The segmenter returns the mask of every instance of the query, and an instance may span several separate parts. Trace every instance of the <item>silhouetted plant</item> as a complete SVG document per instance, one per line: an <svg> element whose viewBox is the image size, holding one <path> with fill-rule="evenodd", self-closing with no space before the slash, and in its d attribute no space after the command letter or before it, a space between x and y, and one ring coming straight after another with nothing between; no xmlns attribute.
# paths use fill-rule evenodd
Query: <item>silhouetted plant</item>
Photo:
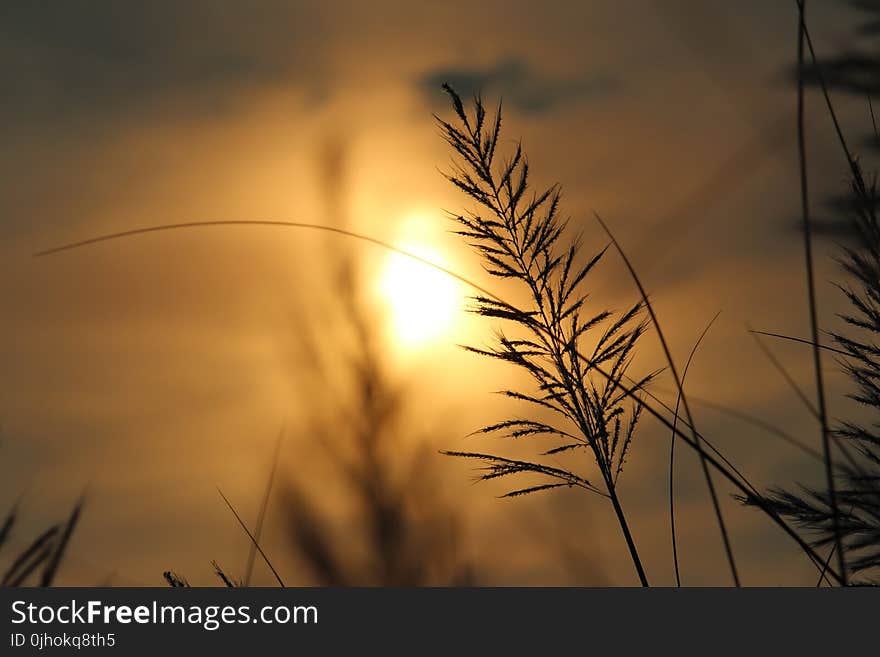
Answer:
<svg viewBox="0 0 880 657"><path fill-rule="evenodd" d="M806 167L803 125L804 52L808 50L815 82L819 85L840 146L849 166L851 186L849 208L854 244L845 248L839 262L853 281L840 286L851 306L850 312L839 315L853 332L849 335L837 331L828 333L838 348L821 345L815 326L815 308L811 297L814 329L811 344L814 351L816 372L821 384L819 353L824 347L844 357L839 363L857 389L849 396L873 413L880 411L880 347L875 343L880 327L880 227L877 216L877 177L866 178L860 163L850 148L838 118L830 93L834 79L825 76L825 62L819 62L804 17L805 1L798 0L799 18L799 146L801 166L801 190L807 236L809 232ZM876 419L869 425L845 420L830 432L822 415L824 436L833 438L843 459L833 459L827 441L823 457L828 485L825 489L802 486L796 492L777 486L766 495L740 497L745 503L768 505L777 513L792 520L813 536L813 546L833 545L826 562L826 569L835 555L839 563L840 583L846 586L848 571L863 574L880 566L880 424ZM869 106L876 136L876 119L869 99ZM807 239L808 275L812 271Z"/></svg>
<svg viewBox="0 0 880 657"><path fill-rule="evenodd" d="M851 160L854 173L852 185L853 207L856 211L852 218L857 244L845 248L839 263L853 281L839 286L850 303L850 311L840 316L850 329L849 333L834 331L829 334L841 352L846 354L839 362L856 388L849 396L874 416L869 424L843 420L834 430L839 442L853 449L843 451L849 460L836 466L840 509L839 529L847 568L854 573L867 573L880 567L880 346L876 343L880 332L880 222L877 215L877 194L876 177L867 182L857 161ZM779 513L790 518L814 536L813 544L817 546L832 545L835 540L834 516L828 491L802 486L797 491L776 487L767 498Z"/></svg>
<svg viewBox="0 0 880 657"><path fill-rule="evenodd" d="M173 588L186 588L190 586L187 580L173 571L164 571L163 576L169 586Z"/></svg>
<svg viewBox="0 0 880 657"><path fill-rule="evenodd" d="M864 14L863 19L856 28L852 37L846 41L843 50L832 56L822 57L821 65L814 62L806 68L806 82L817 87L824 85L830 89L856 95L860 99L880 93L880 58L874 49L864 47L874 45L873 41L880 30L880 3L876 0L851 0L847 3ZM867 40L861 43L859 37L867 37Z"/></svg>
<svg viewBox="0 0 880 657"><path fill-rule="evenodd" d="M320 339L308 340L317 331L301 331L305 361L312 364L313 373L329 388L328 371L342 371L347 384L328 396L333 402L329 418L314 411L308 419L308 435L323 447L330 460L331 476L348 490L344 504L352 513L351 525L357 529L347 539L360 549L344 545L318 503L322 492L303 477L291 476L286 483L283 500L291 542L301 562L319 584L333 586L370 585L399 586L472 584L472 569L461 555L459 514L444 503L429 442L412 435L405 422L410 400L404 387L393 377L382 357L383 347L362 296L359 258L343 245L335 243L323 261L332 287L323 307L328 316L312 317L320 327ZM342 229L346 228L344 150L338 142L325 152L322 163L322 190L327 205L327 224Z"/></svg>
<svg viewBox="0 0 880 657"><path fill-rule="evenodd" d="M291 476L285 486L282 507L287 518L290 540L300 560L317 582L326 586L382 585L387 586L459 585L472 583L471 569L461 556L458 515L441 500L431 449L416 436L409 435L403 423L408 401L404 390L392 380L377 351L374 334L354 291L353 261L343 260L342 280L351 283L340 285L334 300L340 303L344 321L331 323L335 339L344 328L353 329L354 344L342 367L350 384L334 396L333 419L316 414L310 421L308 435L323 447L330 460L331 476L347 489L343 504L350 511L353 530L345 544L318 503L320 490L300 476Z"/></svg>
<svg viewBox="0 0 880 657"><path fill-rule="evenodd" d="M560 190L557 184L539 192L531 191L528 163L519 143L508 161L497 165L496 152L501 130L501 107L490 121L480 97L475 97L473 115L467 113L461 99L451 87L444 84L459 122L457 126L436 117L444 136L460 158L448 179L481 206L483 213L457 217L458 231L482 257L486 271L494 277L519 282L529 299L522 307L485 296L475 296L475 313L515 326L521 335L512 338L499 330L493 348L466 347L471 351L515 365L529 374L536 385L533 391L505 390L502 394L554 413L554 423L525 419L506 419L477 432L513 438L544 436L555 440L557 445L541 452L540 456L591 454L602 480L594 483L575 471L575 465L559 468L538 460L520 460L487 453L456 451L448 455L484 461L482 481L524 474L540 475L539 484L514 489L504 497L514 497L561 487L577 487L610 499L642 585L648 582L616 490L642 407L640 402L629 399L619 384L626 375L637 342L647 325L640 317L641 301L616 317L608 310L590 311L587 302L585 282L605 251L583 261L580 239L566 237L567 221L560 217ZM605 367L610 376L596 376L596 366ZM650 374L635 384L639 390L652 378ZM587 349L587 339L596 336L592 349Z"/></svg>
<svg viewBox="0 0 880 657"><path fill-rule="evenodd" d="M214 574L224 586L231 588L245 586L240 580L235 580L228 575L214 559L211 563ZM187 588L191 586L188 580L174 571L171 570L163 572L163 577L170 588Z"/></svg>
<svg viewBox="0 0 880 657"><path fill-rule="evenodd" d="M328 417L317 412L318 403L307 405L308 434L330 453L333 477L345 485L351 493L343 503L354 508L352 523L359 530L343 544L319 502L323 489L299 475L288 475L281 495L291 546L316 583L326 586L382 585L387 586L462 585L473 584L473 570L461 555L459 515L438 496L439 485L428 444L406 434L403 423L407 395L385 366L368 309L362 304L358 260L344 245L335 244L322 260L326 268L324 279L330 281L331 292L314 301L312 314L297 314L297 337L301 342L299 372L308 371L317 376L322 386L305 391L306 396L320 394L335 402ZM333 233L361 237L345 228L343 150L340 143L332 143L321 160L322 191L327 207L327 225L314 227ZM220 494L252 545L243 580L232 579L213 561L214 574L226 586L249 586L257 551L282 587L284 583L261 546L261 532L273 490L281 442L280 435L255 527L251 530L221 490ZM169 587L189 587L188 580L171 570L162 574ZM342 370L349 385L343 388L330 383L329 371Z"/></svg>
<svg viewBox="0 0 880 657"><path fill-rule="evenodd" d="M0 579L0 587L15 587L25 585L31 576L37 575L40 586L47 587L52 586L72 535L77 525L83 504L81 499L73 509L66 522L53 525L36 537L31 544L17 555ZM9 512L0 529L0 548L2 548L14 529L18 516L17 504Z"/></svg>
<svg viewBox="0 0 880 657"><path fill-rule="evenodd" d="M452 272L443 270L482 291L475 299L475 312L513 328L515 335L498 332L493 347L471 351L515 365L531 377L536 386L529 390L505 390L505 396L530 404L536 415L529 419L505 419L477 432L515 439L543 436L554 442L535 459L522 460L480 452L446 452L455 456L483 461L483 480L525 475L541 479L508 492L510 498L565 486L584 488L610 500L641 583L648 583L616 489L642 411L670 429L675 437L699 453L706 473L710 466L786 531L821 569L821 559L780 516L776 506L762 497L743 474L695 429L690 413L679 430L678 413L644 388L652 374L633 381L627 373L636 345L647 325L640 317L648 296L638 284L644 299L618 315L605 310L588 311L586 281L605 251L584 259L579 238L570 238L559 212L560 194L557 185L537 193L531 190L528 164L519 145L508 161L499 164L495 156L501 128L501 111L490 120L478 97L471 117L454 91L447 87L460 126L438 120L446 138L462 160L449 179L480 204L483 213L457 217L459 232L480 254L490 275L516 283L527 298L521 305L507 302ZM460 582L454 537L446 509L434 529L421 523L411 509L434 497L420 494L420 453L413 456L410 475L402 478L389 467L387 444L395 445L391 452L397 459L393 418L399 410L394 386L389 386L361 310L354 303L354 269L342 254L337 278L344 286L333 301L343 300L344 312L357 338L354 358L347 363L354 374L353 412L342 427L354 440L344 441L334 432L333 442L354 449L340 460L341 471L354 483L372 557L368 563L354 563L342 555L313 499L318 493L304 494L302 484L290 484L288 499L294 542L320 582L328 584L372 583L393 584L437 583L436 572L444 572L443 584ZM154 226L105 235L44 251L42 255L149 232L208 226L264 225L311 229L355 238L400 251L387 243L336 226L274 221L212 221ZM164 577L173 587L187 582L170 571ZM568 458L566 466L548 465L548 456ZM260 540L239 520L258 551ZM582 471L594 463L599 478ZM842 577L829 567L827 575L840 582ZM234 581L217 573L225 585ZM676 384L684 403L680 379ZM579 463L572 458L587 453ZM642 400L650 397L658 406Z"/></svg>
<svg viewBox="0 0 880 657"><path fill-rule="evenodd" d="M351 362L352 387L350 408L340 413L336 421L314 423L310 435L327 449L333 466L332 475L350 491L344 505L351 510L353 531L345 545L317 502L321 493L298 478L291 478L285 487L283 509L287 517L290 539L301 561L319 584L329 586L377 585L390 586L463 585L472 582L471 570L461 555L457 514L443 504L427 444L405 445L413 440L400 425L405 405L401 391L392 384L372 349L365 343Z"/></svg>

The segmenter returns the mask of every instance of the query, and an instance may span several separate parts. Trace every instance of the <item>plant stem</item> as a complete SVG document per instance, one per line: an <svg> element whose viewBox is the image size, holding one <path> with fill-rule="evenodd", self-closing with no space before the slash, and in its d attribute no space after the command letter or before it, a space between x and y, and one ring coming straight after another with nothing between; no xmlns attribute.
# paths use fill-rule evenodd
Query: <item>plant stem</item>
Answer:
<svg viewBox="0 0 880 657"><path fill-rule="evenodd" d="M733 581L736 587L740 587L740 582L733 551L722 513L716 490L706 460L700 435L696 428L687 398L683 388L682 380L678 373L675 363L649 297L630 260L613 234L600 216L596 214L596 219L610 239L620 256L638 289L656 332L675 382L677 390L687 418L687 425L691 430L692 436L699 455L702 469L722 539Z"/></svg>
<svg viewBox="0 0 880 657"><path fill-rule="evenodd" d="M156 225L122 232L107 234L35 253L33 257L40 257L97 243L148 233L182 229L224 226L268 226L292 228L330 232L379 246L424 264L466 284L473 289L495 300L508 305L504 298L468 278L384 241L352 231L310 223L277 221L245 220L225 220ZM825 560L761 498L757 490L732 463L728 460L700 434L700 438L718 455L717 459L709 454L703 452L710 466L745 496L754 499L755 505L791 538L816 567L821 572ZM617 380L613 385L627 397L641 403L644 410L692 450L699 453L699 449L693 439L676 426L655 407L641 400L640 393L655 400L661 408L673 414L674 410L635 382L633 388ZM608 381L612 380L611 374L579 352L577 356ZM843 580L833 568L827 567L827 575L839 583ZM755 419L740 413L734 413L735 417ZM800 449L809 449L801 445Z"/></svg>
<svg viewBox="0 0 880 657"><path fill-rule="evenodd" d="M610 499L629 550L631 558L643 587L650 587L649 583L641 562L634 540L632 536L623 510L618 498L614 484L606 480Z"/></svg>
<svg viewBox="0 0 880 657"><path fill-rule="evenodd" d="M812 248L812 237L809 210L808 183L805 141L804 67L805 27L805 0L798 0L799 18L798 41L798 70L797 123L801 200L803 221L805 254L813 357L818 401L818 407L822 432L823 459L833 520L834 545L837 553L839 573L843 587L847 585L847 575L841 535L840 518L833 472L833 467L823 378L821 366L821 351L819 339Z"/></svg>

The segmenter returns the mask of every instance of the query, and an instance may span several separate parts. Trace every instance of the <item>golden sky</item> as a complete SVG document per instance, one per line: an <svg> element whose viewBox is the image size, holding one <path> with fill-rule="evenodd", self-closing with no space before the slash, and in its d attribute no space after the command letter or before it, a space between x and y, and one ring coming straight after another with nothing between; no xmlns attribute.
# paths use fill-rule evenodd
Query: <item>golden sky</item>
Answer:
<svg viewBox="0 0 880 657"><path fill-rule="evenodd" d="M152 224L227 219L259 219L341 225L394 244L501 291L449 229L446 213L471 207L441 176L451 159L431 115L450 116L438 84L480 87L490 104L504 99L506 148L521 137L538 184L563 183L565 210L591 249L605 245L592 217L594 210L609 222L643 274L676 357L682 360L712 315L722 310L687 380L693 395L747 411L817 446L820 432L746 332L746 325L797 335L808 333L798 212L791 73L796 33L794 2L595 1L546 3L262 2L57 4L5 3L0 11L0 134L0 421L0 504L22 497L21 545L36 529L61 516L87 486L88 508L61 576L64 583L158 584L169 567L207 584L211 558L240 572L249 545L215 491L218 485L248 518L255 517L279 427L287 426L281 473L321 488L330 516L344 518L345 491L325 482L326 457L312 440L316 412L328 428L344 420L328 391L346 383L344 350L329 345L342 321L334 307L333 259L344 253L358 262L357 280L383 363L408 392L403 451L427 443L442 493L462 521L465 551L485 584L635 583L617 528L603 500L568 491L520 500L497 500L505 486L474 485L471 465L441 458L435 450L463 448L468 433L515 408L490 394L519 376L460 350L458 344L487 344L493 325L464 314L466 285L372 245L295 229L230 227L154 234L34 259L34 251L99 234ZM672 583L666 504L667 434L646 422L623 476L623 492L654 583ZM797 452L749 426L699 406L699 427L758 483L812 481L820 471ZM746 583L801 584L813 577L806 562L768 522L730 501L725 503ZM687 584L728 583L697 462L687 455L679 471L681 546ZM809 98L813 196L823 219L822 200L843 190L845 173L818 96ZM814 35L822 53L849 47L861 14L836 2L813 2ZM619 261L609 257L593 280L595 301L620 310L638 298ZM291 558L281 512L269 516L265 544L293 581L308 581ZM841 302L830 283L837 269L823 256L818 276L823 321L830 326ZM802 347L774 344L775 353L809 391L811 366ZM840 96L846 124L862 135L867 124L863 104ZM832 410L843 413L845 382L828 362ZM646 371L663 364L654 335L648 335L638 367ZM672 381L661 377L657 393L671 400ZM309 354L313 339L323 355L317 364ZM356 545L356 531L339 539Z"/></svg>

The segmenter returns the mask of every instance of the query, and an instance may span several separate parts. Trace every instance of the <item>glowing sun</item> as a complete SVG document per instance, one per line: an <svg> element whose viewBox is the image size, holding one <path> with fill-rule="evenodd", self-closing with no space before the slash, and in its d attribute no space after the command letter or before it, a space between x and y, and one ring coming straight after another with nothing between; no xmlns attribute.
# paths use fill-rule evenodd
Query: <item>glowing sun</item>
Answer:
<svg viewBox="0 0 880 657"><path fill-rule="evenodd" d="M379 291L388 308L391 326L395 340L401 345L409 348L422 346L449 333L461 308L463 296L460 283L441 271L407 256L397 253L390 253L385 260L380 276ZM401 225L400 234L394 243L403 250L445 268L449 268L449 264L438 249L431 245L437 242L438 230L424 217L412 217Z"/></svg>

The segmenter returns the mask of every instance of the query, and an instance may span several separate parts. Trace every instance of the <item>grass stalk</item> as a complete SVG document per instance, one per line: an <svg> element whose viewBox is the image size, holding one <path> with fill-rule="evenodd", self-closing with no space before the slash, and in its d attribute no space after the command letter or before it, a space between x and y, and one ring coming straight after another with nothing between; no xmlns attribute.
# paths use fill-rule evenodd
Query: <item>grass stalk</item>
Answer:
<svg viewBox="0 0 880 657"><path fill-rule="evenodd" d="M815 277L812 247L812 230L810 214L805 130L805 69L804 54L806 39L806 0L797 0L799 18L797 61L798 73L797 96L797 134L801 205L803 223L804 245L811 335L819 418L821 426L822 447L826 482L833 519L834 542L838 560L838 569L842 579L841 584L845 586L847 582L845 556L842 544L841 522L834 476L834 469L822 368L818 321L818 306L815 289Z"/></svg>
<svg viewBox="0 0 880 657"><path fill-rule="evenodd" d="M706 461L701 439L696 430L694 421L686 395L672 355L655 312L645 289L631 262L617 240L601 217L596 214L596 219L613 243L638 289L656 331L682 403L700 460L702 469L721 536L732 578L736 587L740 587L740 581L728 532L722 513L716 490Z"/></svg>
<svg viewBox="0 0 880 657"><path fill-rule="evenodd" d="M671 542L673 557L674 572L677 586L681 587L681 582L676 532L674 502L674 462L676 440L673 432L670 442L669 471L669 502L670 524ZM720 315L720 311L710 321L697 339L690 352L682 372L681 383L683 388L692 361L702 341ZM677 427L679 416L679 408L682 397L680 391L677 395L673 419L673 427Z"/></svg>
<svg viewBox="0 0 880 657"><path fill-rule="evenodd" d="M248 220L227 220L155 225L131 230L105 234L95 237L54 247L35 253L36 258L104 242L155 232L223 226L270 226L329 232L381 247L431 267L461 282L501 304L509 305L504 298L485 287L463 276L387 242L352 231L310 223L297 222ZM700 434L701 441L717 455L704 454L708 465L738 490L743 496L756 499L755 505L763 512L785 533L791 538L821 572L824 560L816 552L770 505L765 502L756 489L723 455L704 435ZM688 448L697 451L697 447L691 436L675 425L656 408L644 399L645 396L652 398L667 412L672 413L672 409L635 381L631 386L618 380L613 386L628 398L639 401L641 408L669 431ZM607 380L612 381L611 374L579 351L577 357L592 365L595 372ZM827 576L840 582L840 575L832 568L828 568Z"/></svg>
<svg viewBox="0 0 880 657"><path fill-rule="evenodd" d="M251 543L248 555L245 572L244 585L246 587L250 586L257 550L257 546L260 541L265 518L270 500L278 464L285 431L285 427L282 426L276 441L271 468L262 500L254 530L254 539Z"/></svg>
<svg viewBox="0 0 880 657"><path fill-rule="evenodd" d="M247 527L231 503L221 490L218 487L218 492L232 513L239 524L259 553L277 580L281 588L285 588L285 584L257 540Z"/></svg>
<svg viewBox="0 0 880 657"><path fill-rule="evenodd" d="M33 257L42 257L95 244L149 233L220 226L261 226L278 227L329 232L375 245L414 260L454 278L503 305L508 305L504 298L464 276L382 240L353 231L315 224L300 222L245 220L223 220L154 225L131 230L105 234L51 248L35 253ZM763 500L755 487L723 455L704 435L700 434L700 438L719 458L706 454L707 463L744 496L756 500L755 505L791 538L821 572L824 561L808 543L768 504ZM688 448L697 451L695 442L651 404L645 401L644 396L652 398L665 410L671 414L672 409L637 382L627 377L632 383L632 387L619 381L613 385L626 397L638 401L642 409L667 429ZM596 373L611 382L611 374L579 351L576 356L592 366ZM834 569L829 568L827 575L839 583L840 577ZM737 417L747 417L738 413Z"/></svg>
<svg viewBox="0 0 880 657"><path fill-rule="evenodd" d="M617 495L616 486L610 485L608 488L609 497L630 554L631 559L638 575L642 587L649 587L650 585L627 521L624 511Z"/></svg>

